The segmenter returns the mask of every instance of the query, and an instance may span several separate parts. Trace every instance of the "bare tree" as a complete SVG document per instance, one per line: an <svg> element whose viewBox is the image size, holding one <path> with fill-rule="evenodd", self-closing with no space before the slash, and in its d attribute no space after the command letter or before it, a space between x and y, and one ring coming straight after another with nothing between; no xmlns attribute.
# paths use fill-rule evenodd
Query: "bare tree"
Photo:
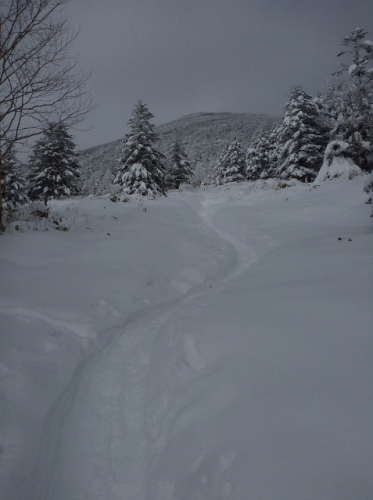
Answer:
<svg viewBox="0 0 373 500"><path fill-rule="evenodd" d="M80 122L93 107L89 92L85 87L89 74L77 70L77 59L70 56L69 49L77 34L72 28L69 20L62 10L68 0L2 0L0 7L0 138L1 144L6 145L0 153L0 183L1 181L1 158L15 142L21 142L41 133L48 123L63 122L69 127ZM1 184L0 187L0 224L2 227L2 215Z"/></svg>

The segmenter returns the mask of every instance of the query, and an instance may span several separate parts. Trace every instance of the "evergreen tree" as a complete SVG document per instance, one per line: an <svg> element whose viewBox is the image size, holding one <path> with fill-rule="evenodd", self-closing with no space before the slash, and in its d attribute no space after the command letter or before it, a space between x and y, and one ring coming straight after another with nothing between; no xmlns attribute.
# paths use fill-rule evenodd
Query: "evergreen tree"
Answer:
<svg viewBox="0 0 373 500"><path fill-rule="evenodd" d="M259 179L262 168L260 157L260 146L261 138L257 138L257 139L253 141L246 151L247 178L249 181L253 181Z"/></svg>
<svg viewBox="0 0 373 500"><path fill-rule="evenodd" d="M332 100L337 118L334 125L335 136L351 144L350 151L354 161L361 169L370 170L373 166L369 158L373 148L373 42L365 39L367 32L359 28L354 30L351 34L344 38L342 45L347 48L340 52L338 56L348 54L351 58L351 64L342 63L342 70L336 74L345 74L347 78L342 80L343 84L333 88Z"/></svg>
<svg viewBox="0 0 373 500"><path fill-rule="evenodd" d="M146 105L139 101L136 105L132 113L132 117L129 121L131 132L125 136L124 145L119 163L119 167L114 182L122 187L123 192L127 194L139 194L144 196L153 197L160 195L165 195L165 187L164 168L163 161L165 156L153 146L159 139L154 125L149 122L153 117Z"/></svg>
<svg viewBox="0 0 373 500"><path fill-rule="evenodd" d="M227 153L229 145L226 146L226 147L221 153L216 163L213 167L211 171L211 183L217 185L221 185L222 183L222 173L225 168L226 168L227 160Z"/></svg>
<svg viewBox="0 0 373 500"><path fill-rule="evenodd" d="M320 123L317 106L312 99L300 86L296 86L291 90L287 104L285 106L285 112L282 123L277 129L277 141L278 145L275 153L277 160L276 175L284 179L295 178L303 182L311 182L316 176L323 162L323 154L328 138L327 134Z"/></svg>
<svg viewBox="0 0 373 500"><path fill-rule="evenodd" d="M30 159L31 173L29 177L30 186L29 193L30 200L43 200L46 205L49 199L57 199L79 194L80 192L80 166L77 158L77 154L73 151L75 145L63 122L52 125L44 131L42 138L36 142Z"/></svg>
<svg viewBox="0 0 373 500"><path fill-rule="evenodd" d="M179 189L180 185L189 181L193 174L193 170L192 168L186 152L181 142L178 140L173 143L171 149L169 167L166 178L166 183L168 187L172 188Z"/></svg>
<svg viewBox="0 0 373 500"><path fill-rule="evenodd" d="M270 156L272 149L269 133L264 131L251 145L247 150L246 154L247 174L247 180L257 180L261 178L267 178L270 167Z"/></svg>
<svg viewBox="0 0 373 500"><path fill-rule="evenodd" d="M222 183L227 183L232 182L241 181L246 179L246 162L245 153L239 141L234 140L228 147L225 153L224 159L220 173Z"/></svg>
<svg viewBox="0 0 373 500"><path fill-rule="evenodd" d="M3 205L5 210L14 210L19 205L27 203L28 199L26 195L25 182L24 180L17 171L17 161L13 147L10 147L2 159L2 165L3 169L2 174L3 175L2 182L2 191Z"/></svg>

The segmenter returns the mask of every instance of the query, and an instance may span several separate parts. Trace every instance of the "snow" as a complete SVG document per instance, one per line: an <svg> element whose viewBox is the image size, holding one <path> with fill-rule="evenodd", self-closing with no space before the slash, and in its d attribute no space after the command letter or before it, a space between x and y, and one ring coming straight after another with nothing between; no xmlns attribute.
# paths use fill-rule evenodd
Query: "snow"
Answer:
<svg viewBox="0 0 373 500"><path fill-rule="evenodd" d="M314 182L316 184L326 180L338 178L350 178L362 174L361 170L350 157L343 155L349 149L349 144L343 141L333 140L327 146L324 155L324 160L319 172Z"/></svg>
<svg viewBox="0 0 373 500"><path fill-rule="evenodd" d="M318 183L322 181L339 177L343 177L348 178L352 176L359 175L361 174L361 169L355 164L351 158L338 157L334 157L330 165L326 162L324 162L314 182Z"/></svg>
<svg viewBox="0 0 373 500"><path fill-rule="evenodd" d="M363 187L363 175L350 180L341 178L312 187L299 183L283 189L271 189L271 183L249 182L197 189L186 187L152 201L129 196L126 203L94 198L52 201L48 219L11 223L9 231L1 236L0 334L0 479L2 500L241 500L253 499L300 500L369 499L372 494L372 382L372 224ZM57 224L69 229L58 232Z"/></svg>

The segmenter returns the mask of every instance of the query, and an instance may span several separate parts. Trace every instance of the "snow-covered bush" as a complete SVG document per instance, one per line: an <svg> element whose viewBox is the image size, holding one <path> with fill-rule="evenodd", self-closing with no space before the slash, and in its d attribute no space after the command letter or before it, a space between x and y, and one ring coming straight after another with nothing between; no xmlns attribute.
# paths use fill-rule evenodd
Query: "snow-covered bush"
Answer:
<svg viewBox="0 0 373 500"><path fill-rule="evenodd" d="M324 162L315 180L315 184L322 181L339 177L351 178L362 173L361 169L356 165L350 156L350 144L346 142L334 140L328 144L324 154Z"/></svg>

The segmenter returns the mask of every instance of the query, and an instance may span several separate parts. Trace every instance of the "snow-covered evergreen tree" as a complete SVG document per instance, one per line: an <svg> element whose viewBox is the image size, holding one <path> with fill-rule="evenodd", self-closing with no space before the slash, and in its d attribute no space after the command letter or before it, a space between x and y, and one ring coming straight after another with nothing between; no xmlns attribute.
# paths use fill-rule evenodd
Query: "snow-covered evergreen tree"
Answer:
<svg viewBox="0 0 373 500"><path fill-rule="evenodd" d="M74 149L75 145L64 123L60 122L52 125L45 130L43 136L35 144L30 160L31 172L28 179L30 184L29 195L30 199L35 200L43 200L46 205L49 199L58 199L80 194L80 166Z"/></svg>
<svg viewBox="0 0 373 500"><path fill-rule="evenodd" d="M277 133L277 137L278 145L276 153L277 159L277 165L276 172L279 177L285 179L295 178L303 182L311 182L316 176L323 162L323 155L328 139L328 135L320 123L318 113L318 108L312 99L300 86L296 86L291 90L287 104L285 106L285 112L282 123L278 128Z"/></svg>
<svg viewBox="0 0 373 500"><path fill-rule="evenodd" d="M255 140L247 150L246 154L247 174L247 180L257 180L261 178L267 178L269 175L269 171L271 163L271 153L273 149L270 139L270 134L264 130L260 136Z"/></svg>
<svg viewBox="0 0 373 500"><path fill-rule="evenodd" d="M132 117L129 121L131 132L125 136L122 154L119 160L119 167L115 178L114 183L121 186L123 193L130 194L138 194L150 197L165 194L164 161L165 156L153 146L159 139L154 125L149 122L154 117L149 111L146 105L139 101L136 105L132 113Z"/></svg>
<svg viewBox="0 0 373 500"><path fill-rule="evenodd" d="M355 97L356 89L348 75L339 75L333 77L330 81L328 86L321 92L317 98L317 103L320 109L320 115L325 124L329 127L329 138L333 141L335 140L349 143L349 154L356 164L360 164L361 168L369 170L369 156L372 150L372 133L369 126L369 120L366 113L363 113L359 110L358 101Z"/></svg>
<svg viewBox="0 0 373 500"><path fill-rule="evenodd" d="M209 182L210 180L211 184L220 185L222 184L222 173L226 166L227 158L227 153L229 145L227 145L223 151L221 153L217 161L213 167L212 166Z"/></svg>
<svg viewBox="0 0 373 500"><path fill-rule="evenodd" d="M238 181L242 181L246 179L246 162L245 153L239 141L235 139L228 147L226 151L224 162L222 166L221 173L221 182L224 183L234 182Z"/></svg>
<svg viewBox="0 0 373 500"><path fill-rule="evenodd" d="M347 48L340 52L337 56L349 55L351 59L350 64L342 63L342 69L338 74L345 74L346 78L342 80L343 84L333 90L333 103L336 110L337 118L335 122L335 137L351 143L350 150L354 161L361 169L372 170L373 162L370 156L373 150L373 42L364 38L368 33L358 27L342 41L342 45Z"/></svg>
<svg viewBox="0 0 373 500"><path fill-rule="evenodd" d="M260 176L261 179L273 178L278 177L278 166L279 162L280 148L281 144L280 135L282 131L282 123L270 131L268 135L268 151L267 155L268 159L267 169L263 170Z"/></svg>
<svg viewBox="0 0 373 500"><path fill-rule="evenodd" d="M251 181L259 179L262 168L259 151L260 149L261 138L257 138L257 139L253 141L246 151L247 179Z"/></svg>
<svg viewBox="0 0 373 500"><path fill-rule="evenodd" d="M245 153L239 141L235 140L230 144L228 144L226 148L222 152L212 171L212 183L217 185L237 181L241 181L246 179L246 162Z"/></svg>
<svg viewBox="0 0 373 500"><path fill-rule="evenodd" d="M179 189L181 184L189 182L193 174L193 170L189 161L188 156L180 140L176 140L172 145L168 165L168 169L166 177L166 183L167 187L172 188Z"/></svg>
<svg viewBox="0 0 373 500"><path fill-rule="evenodd" d="M26 193L25 181L17 171L17 160L15 154L14 148L10 147L2 159L2 192L3 206L5 210L14 210L19 205L27 203L28 199Z"/></svg>

